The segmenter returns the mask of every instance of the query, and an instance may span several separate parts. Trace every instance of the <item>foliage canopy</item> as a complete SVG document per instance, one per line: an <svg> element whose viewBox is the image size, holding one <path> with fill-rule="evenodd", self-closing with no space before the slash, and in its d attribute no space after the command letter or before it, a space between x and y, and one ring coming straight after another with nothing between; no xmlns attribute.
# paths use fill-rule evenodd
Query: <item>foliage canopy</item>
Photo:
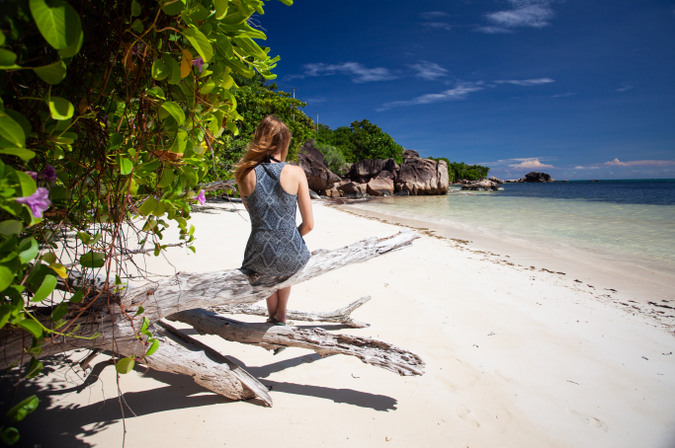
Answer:
<svg viewBox="0 0 675 448"><path fill-rule="evenodd" d="M78 337L78 329L70 323L77 314L106 306L100 295L93 295L84 287L66 287L63 299L54 299L53 290L76 271L86 278L99 276L111 290L124 289L126 247L139 244L157 255L166 247L162 242L163 233L172 222L180 229L181 238L190 248L194 230L188 223L193 203L204 199L197 189L212 164L212 154L226 136L239 134L235 79L252 78L256 73L269 80L278 58L269 56L269 49L258 44L266 35L248 23L252 13L264 14L263 0L98 0L94 2L55 0L21 0L3 2L0 17L0 329L25 331L33 341L26 353L36 356L23 373L29 378L41 372L40 345L50 337ZM139 338L146 342L146 350L137 357L150 355L157 346L150 333L143 331L143 315L128 317L137 325ZM0 436L7 442L17 435L10 427L2 429ZM118 372L133 366L133 358L118 361ZM50 320L39 319L38 310L49 313ZM35 408L31 399L23 410Z"/></svg>
<svg viewBox="0 0 675 448"><path fill-rule="evenodd" d="M401 145L397 144L393 138L379 127L365 119L361 121L353 121L349 127L339 127L334 131L327 127L319 127L318 143L323 143L338 148L343 154L347 162L352 163L366 159L383 159L394 158L398 164L402 161L404 149Z"/></svg>

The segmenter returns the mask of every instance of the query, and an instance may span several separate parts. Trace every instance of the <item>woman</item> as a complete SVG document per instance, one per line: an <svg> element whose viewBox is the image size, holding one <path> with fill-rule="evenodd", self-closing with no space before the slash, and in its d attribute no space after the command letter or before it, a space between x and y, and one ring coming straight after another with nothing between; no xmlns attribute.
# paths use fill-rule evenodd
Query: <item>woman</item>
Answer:
<svg viewBox="0 0 675 448"><path fill-rule="evenodd" d="M248 276L272 276L287 277L297 272L306 264L310 255L302 237L311 231L314 223L308 184L303 168L285 163L291 138L291 134L285 123L273 116L268 116L261 121L257 128L245 154L237 166L235 173L235 177L243 202L249 213L251 219L252 231L246 246L242 270ZM266 299L269 315L268 323L285 326L287 305L291 286L279 289ZM300 209L302 223L296 227L296 207Z"/></svg>

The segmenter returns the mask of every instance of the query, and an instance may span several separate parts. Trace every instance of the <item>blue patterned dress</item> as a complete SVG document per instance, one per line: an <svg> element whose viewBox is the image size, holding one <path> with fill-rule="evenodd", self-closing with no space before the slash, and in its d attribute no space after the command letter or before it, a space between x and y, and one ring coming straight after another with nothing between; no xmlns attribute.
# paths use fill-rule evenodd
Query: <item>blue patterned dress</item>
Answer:
<svg viewBox="0 0 675 448"><path fill-rule="evenodd" d="M310 254L301 235L298 230L296 223L297 195L288 194L282 187L280 181L281 172L286 163L262 163L254 168L256 176L256 185L252 194L244 198L251 220L252 231L246 246L242 270L246 275L271 276L289 276L300 270L308 261Z"/></svg>

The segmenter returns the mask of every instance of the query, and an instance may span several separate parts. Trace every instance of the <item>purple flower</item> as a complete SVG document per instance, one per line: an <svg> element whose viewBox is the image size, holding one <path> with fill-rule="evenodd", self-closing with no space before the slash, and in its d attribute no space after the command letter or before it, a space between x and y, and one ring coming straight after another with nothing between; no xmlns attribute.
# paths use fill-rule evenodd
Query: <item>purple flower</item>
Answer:
<svg viewBox="0 0 675 448"><path fill-rule="evenodd" d="M204 205L206 202L205 191L201 189L197 197L196 198L200 205Z"/></svg>
<svg viewBox="0 0 675 448"><path fill-rule="evenodd" d="M49 192L46 188L39 187L33 194L27 197L22 197L14 199L20 203L28 206L33 214L36 218L42 218L42 213L52 204L48 198Z"/></svg>
<svg viewBox="0 0 675 448"><path fill-rule="evenodd" d="M33 179L33 180L37 180L37 173L35 172L30 171L26 171L26 174L30 175Z"/></svg>
<svg viewBox="0 0 675 448"><path fill-rule="evenodd" d="M200 73L202 72L202 68L204 63L203 59L200 57L199 57L192 60L192 65L194 65L198 69Z"/></svg>
<svg viewBox="0 0 675 448"><path fill-rule="evenodd" d="M40 175L40 177L51 183L55 182L57 178L56 170L55 169L52 165L47 164L43 170Z"/></svg>

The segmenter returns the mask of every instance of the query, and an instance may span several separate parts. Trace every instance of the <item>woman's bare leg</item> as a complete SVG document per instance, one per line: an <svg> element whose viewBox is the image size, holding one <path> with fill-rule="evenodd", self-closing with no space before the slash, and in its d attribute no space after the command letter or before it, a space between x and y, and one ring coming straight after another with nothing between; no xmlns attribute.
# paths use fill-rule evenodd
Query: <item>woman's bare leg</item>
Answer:
<svg viewBox="0 0 675 448"><path fill-rule="evenodd" d="M277 291L278 301L278 305L274 316L277 320L281 322L286 323L287 306L289 299L291 290L291 286L288 286Z"/></svg>
<svg viewBox="0 0 675 448"><path fill-rule="evenodd" d="M268 310L268 314L270 318L274 318L274 316L276 313L278 306L278 291L276 291L266 299L267 306Z"/></svg>
<svg viewBox="0 0 675 448"><path fill-rule="evenodd" d="M275 319L280 322L286 323L286 318L287 306L290 295L291 287L289 286L278 290L266 299L268 311L270 318Z"/></svg>

